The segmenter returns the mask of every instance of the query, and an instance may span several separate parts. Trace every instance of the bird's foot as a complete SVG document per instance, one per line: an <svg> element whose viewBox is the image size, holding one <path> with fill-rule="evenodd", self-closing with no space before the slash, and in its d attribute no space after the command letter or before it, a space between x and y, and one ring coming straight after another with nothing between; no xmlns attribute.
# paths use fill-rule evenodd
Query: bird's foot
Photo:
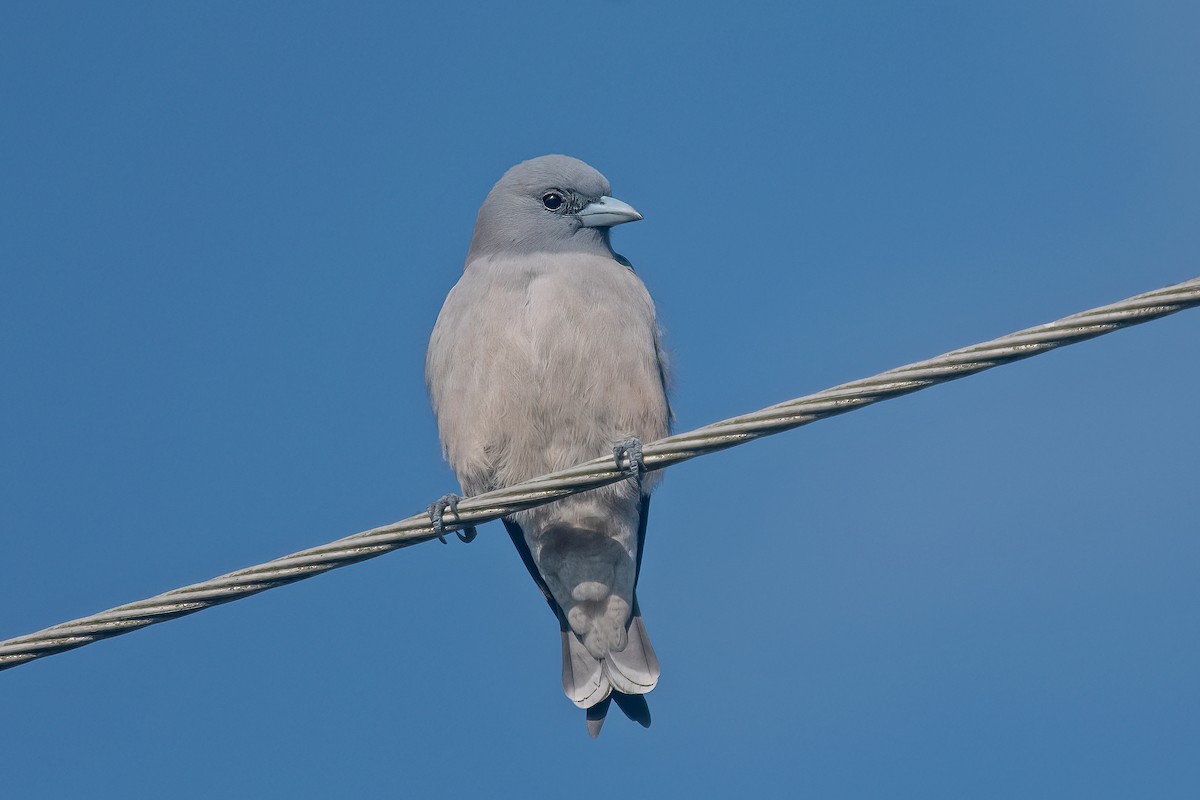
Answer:
<svg viewBox="0 0 1200 800"><path fill-rule="evenodd" d="M448 543L445 537L444 513L448 510L457 518L458 514L458 504L462 498L451 492L428 506L428 513L438 539L444 544ZM470 543L477 537L477 529L473 526L468 526L455 533L463 543Z"/></svg>
<svg viewBox="0 0 1200 800"><path fill-rule="evenodd" d="M643 476L646 471L643 454L643 443L637 437L631 437L613 446L613 455L617 468L624 471L629 471L635 478L638 486L641 486Z"/></svg>

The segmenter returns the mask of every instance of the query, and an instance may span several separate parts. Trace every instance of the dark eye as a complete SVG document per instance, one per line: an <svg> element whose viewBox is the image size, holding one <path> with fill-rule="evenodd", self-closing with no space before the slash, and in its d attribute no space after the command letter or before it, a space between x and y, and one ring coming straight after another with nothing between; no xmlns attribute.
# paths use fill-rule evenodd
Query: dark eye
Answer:
<svg viewBox="0 0 1200 800"><path fill-rule="evenodd" d="M543 195L542 200L544 207L549 210L555 211L561 208L564 203L564 198L558 191L551 191Z"/></svg>

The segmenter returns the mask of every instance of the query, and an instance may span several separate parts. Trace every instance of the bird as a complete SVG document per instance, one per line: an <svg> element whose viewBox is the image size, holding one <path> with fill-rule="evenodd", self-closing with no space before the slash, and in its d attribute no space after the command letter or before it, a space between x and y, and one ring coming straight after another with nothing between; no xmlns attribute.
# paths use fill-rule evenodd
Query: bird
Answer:
<svg viewBox="0 0 1200 800"><path fill-rule="evenodd" d="M649 503L658 473L645 473L640 444L667 436L672 413L667 399L669 369L653 300L628 260L611 249L610 228L644 218L633 207L613 197L608 179L588 164L566 155L546 155L519 163L505 172L480 206L461 277L448 294L434 326L426 356L426 382L444 453L466 496L494 490L611 453L632 474L626 480L506 516L502 521L519 555L560 625L563 692L584 714L589 735L597 737L612 702L632 720L647 728L652 718L644 695L656 687L661 668L646 631L636 593L644 549ZM430 508L435 521L460 498L449 495Z"/></svg>

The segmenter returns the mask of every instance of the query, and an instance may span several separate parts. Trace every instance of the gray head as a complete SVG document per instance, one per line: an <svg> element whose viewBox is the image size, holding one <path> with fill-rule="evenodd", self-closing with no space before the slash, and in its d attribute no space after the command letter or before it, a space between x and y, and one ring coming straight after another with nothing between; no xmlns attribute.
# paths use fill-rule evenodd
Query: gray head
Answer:
<svg viewBox="0 0 1200 800"><path fill-rule="evenodd" d="M611 254L607 230L614 225L642 219L641 215L631 207L609 196L610 185L603 175L582 161L563 155L547 155L523 162L509 169L489 193L479 211L467 261L486 255L543 252L583 252Z"/></svg>

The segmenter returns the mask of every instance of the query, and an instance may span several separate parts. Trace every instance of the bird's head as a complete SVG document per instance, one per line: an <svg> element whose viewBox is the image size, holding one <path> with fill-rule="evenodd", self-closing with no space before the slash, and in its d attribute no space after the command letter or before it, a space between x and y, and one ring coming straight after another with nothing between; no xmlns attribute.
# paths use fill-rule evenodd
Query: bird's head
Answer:
<svg viewBox="0 0 1200 800"><path fill-rule="evenodd" d="M602 174L580 160L562 155L546 155L520 163L508 170L489 193L478 214L468 260L485 255L543 252L590 252L611 254L607 231L614 225L642 219L642 215L630 206L610 196L610 184Z"/></svg>

